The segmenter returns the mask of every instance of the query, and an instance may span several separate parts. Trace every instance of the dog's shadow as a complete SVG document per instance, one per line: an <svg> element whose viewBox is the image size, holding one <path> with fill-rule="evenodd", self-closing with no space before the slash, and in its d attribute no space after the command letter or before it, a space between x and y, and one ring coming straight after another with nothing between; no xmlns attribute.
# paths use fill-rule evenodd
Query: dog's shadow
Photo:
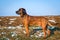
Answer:
<svg viewBox="0 0 60 40"><path fill-rule="evenodd" d="M56 27L52 29L50 29L51 31L51 35L53 35L55 31L59 31L60 33L60 28Z"/></svg>
<svg viewBox="0 0 60 40"><path fill-rule="evenodd" d="M48 29L51 31L51 35L55 34L54 33L54 31L57 31L55 30L60 31L60 28L56 27L50 27L49 25ZM31 33L32 35L38 31L41 30L42 32L42 28L38 28L40 29L33 29L33 31Z"/></svg>

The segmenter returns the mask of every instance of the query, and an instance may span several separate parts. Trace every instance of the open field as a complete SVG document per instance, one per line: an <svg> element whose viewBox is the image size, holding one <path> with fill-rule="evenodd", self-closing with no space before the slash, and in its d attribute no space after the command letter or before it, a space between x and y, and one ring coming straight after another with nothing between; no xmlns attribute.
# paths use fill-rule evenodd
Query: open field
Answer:
<svg viewBox="0 0 60 40"><path fill-rule="evenodd" d="M54 20L59 24L55 25L53 23L51 24L58 27L56 28L52 28L54 29L50 28L51 32L51 35L45 39L43 39L43 35L42 37L43 34L42 29L38 28L40 27L36 27L32 26L34 27L29 27L30 31L30 37L26 37L26 35L25 28L23 27L21 27L20 23L21 25L21 20L19 16L4 16L6 17L2 16L0 18L0 40L56 40L60 40L60 16L44 16L47 18L50 20L50 19ZM40 36L39 37L39 35L40 35Z"/></svg>

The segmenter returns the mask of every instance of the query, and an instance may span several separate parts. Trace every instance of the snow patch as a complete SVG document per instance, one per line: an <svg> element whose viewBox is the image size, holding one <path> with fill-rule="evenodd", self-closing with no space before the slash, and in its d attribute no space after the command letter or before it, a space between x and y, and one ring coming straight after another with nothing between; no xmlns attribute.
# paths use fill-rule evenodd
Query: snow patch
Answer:
<svg viewBox="0 0 60 40"><path fill-rule="evenodd" d="M6 34L6 32L2 32L1 34Z"/></svg>
<svg viewBox="0 0 60 40"><path fill-rule="evenodd" d="M7 24L11 24L15 21L11 21Z"/></svg>
<svg viewBox="0 0 60 40"><path fill-rule="evenodd" d="M16 29L16 27L9 26L9 27L6 28L8 29Z"/></svg>
<svg viewBox="0 0 60 40"><path fill-rule="evenodd" d="M14 32L11 32L11 36L13 37L18 35Z"/></svg>
<svg viewBox="0 0 60 40"><path fill-rule="evenodd" d="M12 20L16 20L16 18L11 18L13 19L9 19Z"/></svg>
<svg viewBox="0 0 60 40"><path fill-rule="evenodd" d="M23 31L24 34L26 34L26 31Z"/></svg>

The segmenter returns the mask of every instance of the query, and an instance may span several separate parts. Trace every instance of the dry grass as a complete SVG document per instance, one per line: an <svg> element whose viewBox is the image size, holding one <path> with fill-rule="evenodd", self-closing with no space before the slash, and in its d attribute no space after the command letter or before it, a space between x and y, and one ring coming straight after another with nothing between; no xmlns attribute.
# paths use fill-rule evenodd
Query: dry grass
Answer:
<svg viewBox="0 0 60 40"><path fill-rule="evenodd" d="M9 38L10 40L60 40L60 16L51 16L49 17L49 16L44 16L47 17L48 19L52 19L55 20L58 24L56 26L59 27L59 28L55 29L54 30L51 30L51 35L45 39L43 37L40 37L41 38L33 36L33 37L26 37L26 35L23 33L24 29L15 29L13 30L13 29L6 29L6 28L4 28L6 26L8 27L8 26L15 26L15 27L17 26L20 25L21 22L20 22L20 17L13 17L13 16L12 17L7 16L7 17L0 17L0 40L8 40ZM14 23L8 24L11 20L8 19L13 19L13 18L16 18L16 20L13 20L14 21ZM30 28L30 33L36 33L32 30L32 28ZM15 35L13 35L14 33ZM12 37L12 35L14 36ZM35 34L32 34L35 35ZM19 22L19 23L18 22ZM7 24L6 23L7 23ZM18 24L17 24L18 23ZM2 29L1 28L2 28ZM12 33L11 33L12 32ZM15 33L14 32L15 32Z"/></svg>

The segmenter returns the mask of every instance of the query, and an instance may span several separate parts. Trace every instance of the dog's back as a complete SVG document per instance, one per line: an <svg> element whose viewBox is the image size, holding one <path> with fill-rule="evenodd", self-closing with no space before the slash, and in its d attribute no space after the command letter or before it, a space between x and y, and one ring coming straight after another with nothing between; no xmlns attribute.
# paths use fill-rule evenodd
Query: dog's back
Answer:
<svg viewBox="0 0 60 40"><path fill-rule="evenodd" d="M42 26L43 22L44 24L47 23L47 18L46 18L42 16L29 16L28 19L29 25L31 25Z"/></svg>

